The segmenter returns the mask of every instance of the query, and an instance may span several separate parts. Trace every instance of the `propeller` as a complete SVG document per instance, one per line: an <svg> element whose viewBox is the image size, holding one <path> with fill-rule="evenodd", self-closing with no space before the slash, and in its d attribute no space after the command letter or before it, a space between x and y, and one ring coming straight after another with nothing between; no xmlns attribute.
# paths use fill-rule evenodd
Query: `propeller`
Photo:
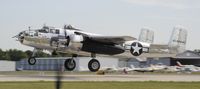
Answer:
<svg viewBox="0 0 200 89"><path fill-rule="evenodd" d="M11 38L18 38L18 35L16 35Z"/></svg>

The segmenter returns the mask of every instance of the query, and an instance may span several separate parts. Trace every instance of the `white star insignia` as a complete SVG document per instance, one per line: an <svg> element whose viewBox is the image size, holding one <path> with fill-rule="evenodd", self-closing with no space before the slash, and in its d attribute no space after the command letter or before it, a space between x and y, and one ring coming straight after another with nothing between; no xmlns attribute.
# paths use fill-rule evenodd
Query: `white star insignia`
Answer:
<svg viewBox="0 0 200 89"><path fill-rule="evenodd" d="M135 46L132 46L132 49L134 49L133 53L138 52L136 53L140 54L139 50L143 48L142 47L138 47L138 43L137 42Z"/></svg>

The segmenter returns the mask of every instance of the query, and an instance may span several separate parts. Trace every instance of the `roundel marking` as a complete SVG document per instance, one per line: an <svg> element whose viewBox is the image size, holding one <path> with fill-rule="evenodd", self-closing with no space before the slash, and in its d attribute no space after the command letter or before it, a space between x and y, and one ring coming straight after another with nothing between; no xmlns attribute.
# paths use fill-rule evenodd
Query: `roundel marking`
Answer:
<svg viewBox="0 0 200 89"><path fill-rule="evenodd" d="M132 55L137 56L141 55L143 51L143 47L141 43L137 42L133 42L131 45L131 47L130 51Z"/></svg>

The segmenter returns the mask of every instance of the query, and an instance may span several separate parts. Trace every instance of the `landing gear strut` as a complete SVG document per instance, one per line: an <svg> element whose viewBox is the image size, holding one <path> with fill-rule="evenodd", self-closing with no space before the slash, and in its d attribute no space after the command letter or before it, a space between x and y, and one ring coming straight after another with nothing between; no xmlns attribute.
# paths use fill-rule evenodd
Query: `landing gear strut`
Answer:
<svg viewBox="0 0 200 89"><path fill-rule="evenodd" d="M68 59L66 59L64 65L66 70L67 69L69 71L73 71L76 67L76 63L74 59L75 57L76 59L77 55L73 55L73 57Z"/></svg>
<svg viewBox="0 0 200 89"><path fill-rule="evenodd" d="M88 66L88 67L91 72L95 72L99 70L100 66L100 62L96 59L94 58L96 58L96 54L92 53L91 55L92 59L89 61Z"/></svg>
<svg viewBox="0 0 200 89"><path fill-rule="evenodd" d="M28 59L29 66L30 65L35 65L37 61L36 60L35 55L37 51L37 49L34 49L33 52L32 56Z"/></svg>

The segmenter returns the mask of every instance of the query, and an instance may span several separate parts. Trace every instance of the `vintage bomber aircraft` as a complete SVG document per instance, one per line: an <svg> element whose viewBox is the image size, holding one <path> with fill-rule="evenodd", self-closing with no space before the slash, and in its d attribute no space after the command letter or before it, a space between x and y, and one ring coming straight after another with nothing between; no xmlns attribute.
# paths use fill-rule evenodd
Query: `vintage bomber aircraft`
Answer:
<svg viewBox="0 0 200 89"><path fill-rule="evenodd" d="M135 56L139 56L143 53L149 53L150 51L150 46L154 46L152 44L145 42L138 41L136 38L128 36L107 36L96 34L88 33L81 30L75 28L70 25L65 25L64 28L58 28L47 26L42 27L44 28L38 29L31 29L24 31L20 32L16 37L20 43L29 46L34 47L33 53L31 57L27 60L30 65L34 65L36 62L35 53L40 50L48 50L51 52L57 52L68 53L72 54L72 58L66 59L65 63L64 64L65 68L70 71L74 70L76 66L76 63L74 59L79 55L91 56L92 59L88 62L88 67L90 71L94 72L98 71L100 67L100 63L99 62L96 58L96 54L106 55L117 56L124 56L131 55L131 57ZM177 42L179 41L174 40Z"/></svg>

